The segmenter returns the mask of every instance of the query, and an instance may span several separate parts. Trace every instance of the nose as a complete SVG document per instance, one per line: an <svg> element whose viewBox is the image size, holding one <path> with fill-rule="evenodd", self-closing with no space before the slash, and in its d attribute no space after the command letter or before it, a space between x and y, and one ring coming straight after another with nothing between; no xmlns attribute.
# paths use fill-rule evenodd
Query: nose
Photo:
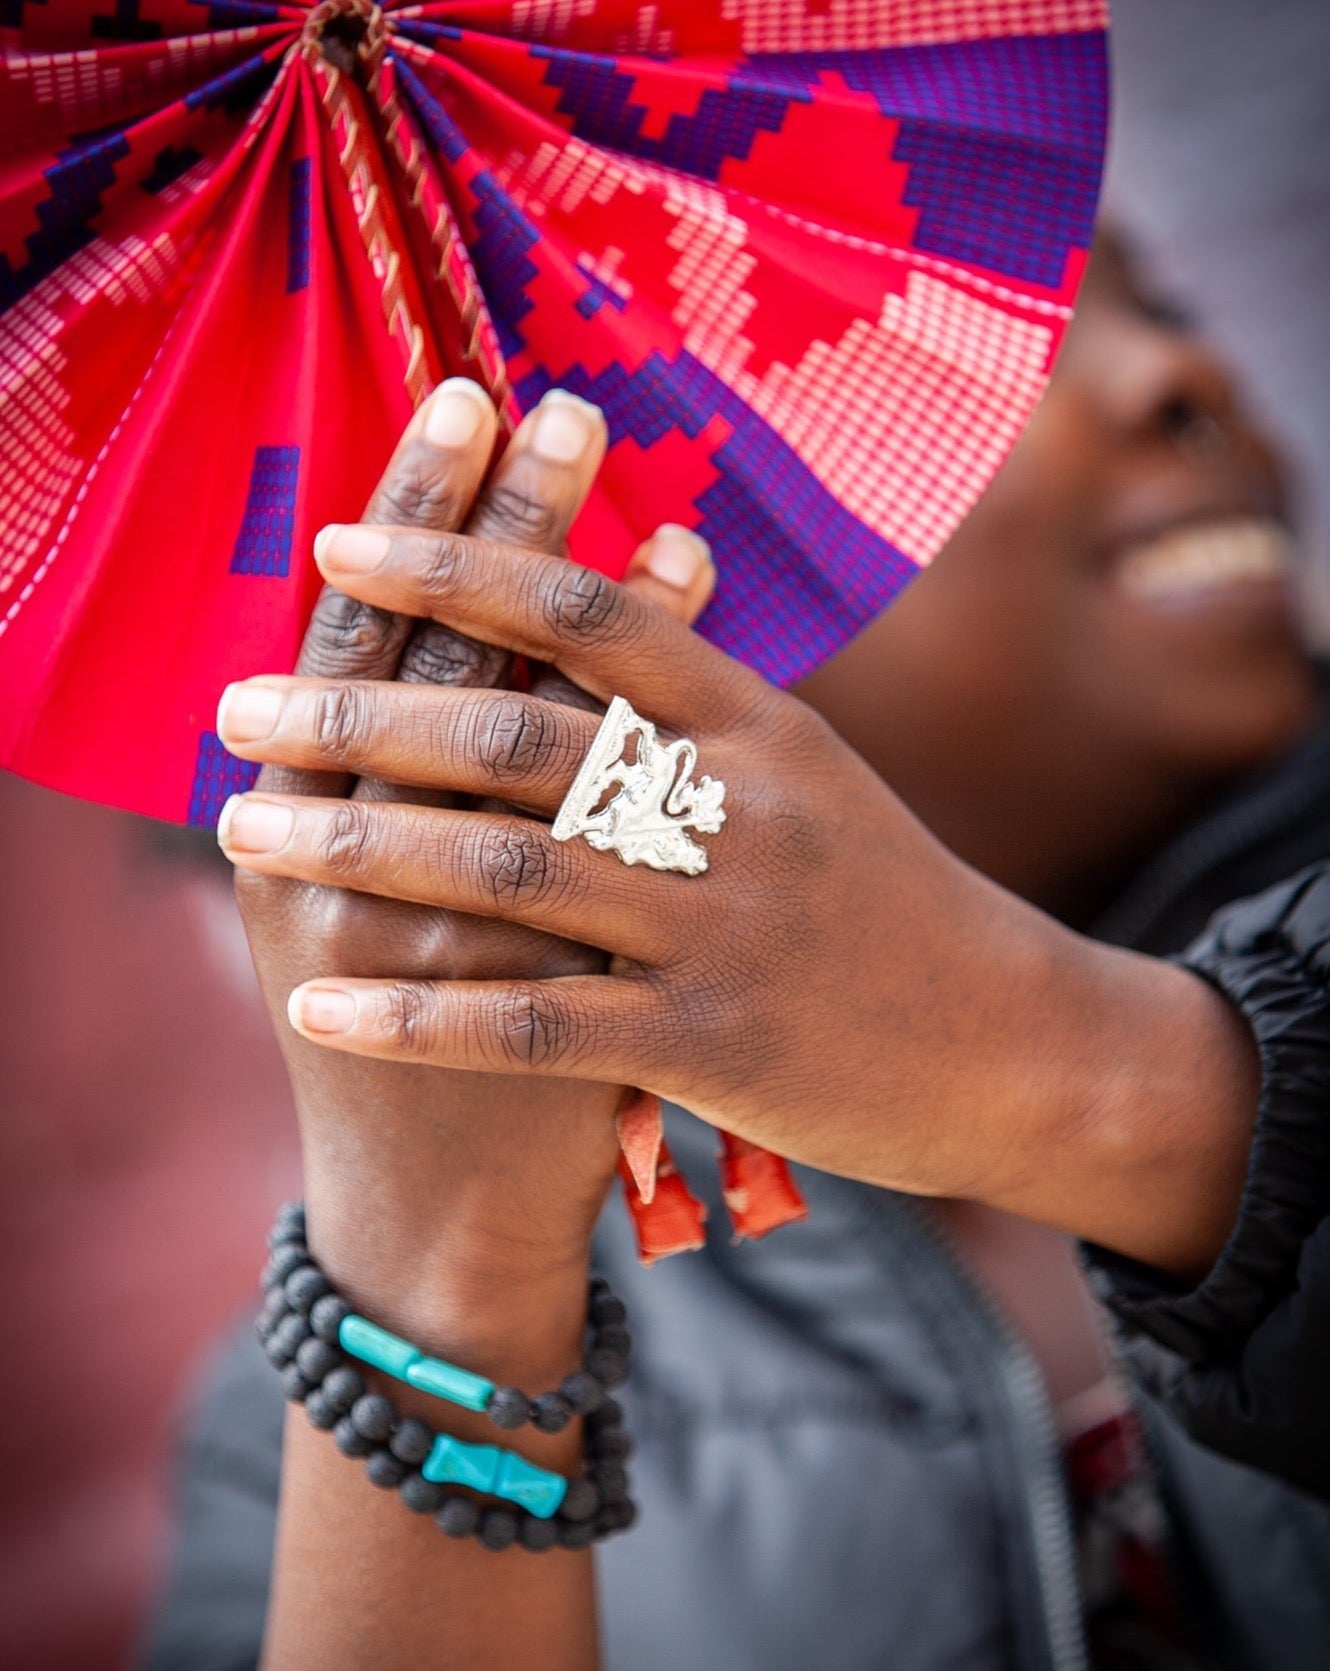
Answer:
<svg viewBox="0 0 1330 1671"><path fill-rule="evenodd" d="M1156 320L1142 314L1125 317L1120 323L1107 376L1099 383L1107 418L1123 439L1154 449L1171 451L1200 467L1220 465L1253 438L1230 375L1216 355L1198 338L1171 320Z"/></svg>

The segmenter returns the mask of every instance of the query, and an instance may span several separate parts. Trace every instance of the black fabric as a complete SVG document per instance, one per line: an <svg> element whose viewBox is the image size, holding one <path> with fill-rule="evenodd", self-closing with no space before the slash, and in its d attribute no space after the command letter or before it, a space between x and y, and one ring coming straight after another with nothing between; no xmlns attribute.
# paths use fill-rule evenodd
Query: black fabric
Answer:
<svg viewBox="0 0 1330 1671"><path fill-rule="evenodd" d="M1088 1249L1098 1290L1133 1337L1145 1337L1165 1351L1135 1350L1131 1356L1139 1374L1196 1439L1221 1452L1330 1499L1330 1078L1330 865L1323 864L1219 913L1205 933L1177 961L1213 983L1246 1017L1259 1047L1262 1096L1240 1211L1227 1246L1203 1281L1190 1290L1102 1249Z"/></svg>

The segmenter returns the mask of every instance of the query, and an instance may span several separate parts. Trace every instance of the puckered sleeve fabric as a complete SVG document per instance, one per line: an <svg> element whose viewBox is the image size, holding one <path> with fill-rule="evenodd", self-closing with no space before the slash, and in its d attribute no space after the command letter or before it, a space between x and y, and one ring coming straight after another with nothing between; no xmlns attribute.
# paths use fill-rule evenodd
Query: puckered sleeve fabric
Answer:
<svg viewBox="0 0 1330 1671"><path fill-rule="evenodd" d="M1220 912L1178 962L1212 983L1246 1018L1258 1046L1261 1070L1260 1104L1240 1210L1227 1245L1203 1281L1192 1287L1101 1248L1086 1248L1093 1286L1122 1324L1128 1360L1148 1390L1163 1400L1195 1439L1225 1454L1330 1499L1330 865L1324 864Z"/></svg>

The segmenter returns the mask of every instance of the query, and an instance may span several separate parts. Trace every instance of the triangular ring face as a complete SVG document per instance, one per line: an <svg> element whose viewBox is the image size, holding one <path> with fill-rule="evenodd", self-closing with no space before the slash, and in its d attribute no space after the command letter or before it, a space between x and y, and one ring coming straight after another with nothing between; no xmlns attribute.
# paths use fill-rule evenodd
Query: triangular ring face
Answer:
<svg viewBox="0 0 1330 1671"><path fill-rule="evenodd" d="M615 696L553 824L552 833L559 841L582 835L594 849L616 852L623 862L695 875L707 870L707 854L688 832L715 833L725 821L723 783L705 775L695 783L690 775L696 762L696 745L687 738L662 746L653 723L639 717L624 698ZM629 739L636 737L635 759L625 759Z"/></svg>

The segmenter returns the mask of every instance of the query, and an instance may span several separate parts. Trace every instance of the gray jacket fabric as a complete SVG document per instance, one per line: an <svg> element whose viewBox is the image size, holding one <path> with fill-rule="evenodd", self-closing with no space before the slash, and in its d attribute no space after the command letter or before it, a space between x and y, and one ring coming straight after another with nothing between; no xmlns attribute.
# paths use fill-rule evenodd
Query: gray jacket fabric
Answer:
<svg viewBox="0 0 1330 1671"><path fill-rule="evenodd" d="M638 1449L631 1465L640 1523L601 1549L599 1589L609 1671L1078 1671L1087 1664L1073 1543L1057 1437L1038 1367L957 1263L925 1205L873 1188L801 1170L811 1217L757 1244L731 1245L715 1182L714 1135L678 1110L669 1112L669 1138L677 1159L711 1209L707 1249L642 1270L621 1204L611 1201L598 1240L597 1265L627 1302L635 1345L633 1375L622 1396ZM1159 1480L1179 1538L1179 1575L1206 1665L1229 1671L1324 1671L1330 1664L1330 1505L1199 1448L1161 1410L1145 1408ZM213 1369L182 1460L177 1564L144 1657L149 1671L247 1671L258 1661L277 1488L282 1402L276 1377L246 1328ZM1120 906L1117 937L1167 952L1185 943L1217 906L1330 850L1330 728L1299 759L1160 856Z"/></svg>

